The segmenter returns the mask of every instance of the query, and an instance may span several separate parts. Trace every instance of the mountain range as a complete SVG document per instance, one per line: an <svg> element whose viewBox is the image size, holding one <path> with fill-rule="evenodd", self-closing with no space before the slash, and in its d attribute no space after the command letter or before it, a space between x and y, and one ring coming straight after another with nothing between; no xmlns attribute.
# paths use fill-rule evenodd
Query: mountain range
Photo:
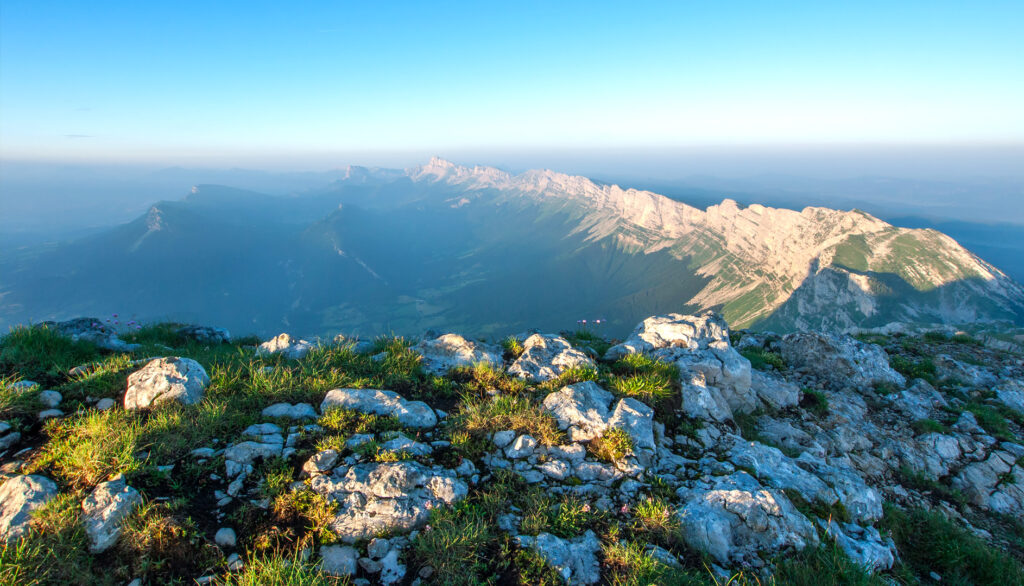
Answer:
<svg viewBox="0 0 1024 586"><path fill-rule="evenodd" d="M554 330L574 329L583 318L606 335L622 336L644 316L675 311L719 310L733 326L786 331L812 329L847 330L899 322L952 324L999 320L1024 323L1024 288L998 269L936 230L898 228L863 212L811 207L798 211L724 201L702 209L647 191L630 189L545 170L513 174L489 167L464 167L438 158L408 171L351 167L331 184L293 196L272 196L223 186L199 185L182 200L159 202L134 221L75 241L26 249L0 260L0 320L6 324L115 313L141 320L165 319L222 325L240 333L272 334L285 329L306 336L395 333L416 335L429 328L455 330L479 336L503 336L533 326Z"/></svg>

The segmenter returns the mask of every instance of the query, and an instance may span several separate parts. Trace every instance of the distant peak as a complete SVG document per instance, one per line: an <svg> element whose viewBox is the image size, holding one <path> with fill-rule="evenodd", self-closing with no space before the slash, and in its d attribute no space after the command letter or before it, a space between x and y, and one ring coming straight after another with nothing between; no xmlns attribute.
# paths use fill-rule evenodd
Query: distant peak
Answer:
<svg viewBox="0 0 1024 586"><path fill-rule="evenodd" d="M437 156L433 156L425 167L427 168L450 169L454 168L458 165L450 161Z"/></svg>

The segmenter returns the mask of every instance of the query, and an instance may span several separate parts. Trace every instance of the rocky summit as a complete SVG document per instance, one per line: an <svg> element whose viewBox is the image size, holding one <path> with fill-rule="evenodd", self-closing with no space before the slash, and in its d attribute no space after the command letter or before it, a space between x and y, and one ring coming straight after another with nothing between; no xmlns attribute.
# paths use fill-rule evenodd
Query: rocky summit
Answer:
<svg viewBox="0 0 1024 586"><path fill-rule="evenodd" d="M624 339L610 340L593 331L529 333L500 340L471 339L455 332L361 340L346 335L329 342L282 333L268 338L234 338L223 328L160 324L122 331L96 328L91 318L12 329L0 342L0 582L14 584L847 584L1024 584L1024 353L1011 341L953 331L839 333L812 330L783 334L731 329L720 314L647 316ZM478 174L436 164L420 180L482 181ZM538 187L555 180L537 175Z"/></svg>

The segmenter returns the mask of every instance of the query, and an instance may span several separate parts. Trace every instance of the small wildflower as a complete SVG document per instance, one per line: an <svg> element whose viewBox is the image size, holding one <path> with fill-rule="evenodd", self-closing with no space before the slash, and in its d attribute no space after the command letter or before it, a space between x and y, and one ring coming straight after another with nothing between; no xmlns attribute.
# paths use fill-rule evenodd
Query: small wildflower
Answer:
<svg viewBox="0 0 1024 586"><path fill-rule="evenodd" d="M623 514L628 514L629 512L629 508L628 504L623 504L621 508L620 509L620 513Z"/></svg>
<svg viewBox="0 0 1024 586"><path fill-rule="evenodd" d="M589 503L587 503L583 505L582 510L585 513L589 513L591 510Z"/></svg>
<svg viewBox="0 0 1024 586"><path fill-rule="evenodd" d="M423 530L424 532L428 532L432 530L432 529L431 525L427 524L428 525L425 525Z"/></svg>
<svg viewBox="0 0 1024 586"><path fill-rule="evenodd" d="M117 318L119 314L115 313L113 314L112 315L113 318Z"/></svg>
<svg viewBox="0 0 1024 586"><path fill-rule="evenodd" d="M433 505L431 501L426 501L424 506L427 510L431 510L433 507Z"/></svg>

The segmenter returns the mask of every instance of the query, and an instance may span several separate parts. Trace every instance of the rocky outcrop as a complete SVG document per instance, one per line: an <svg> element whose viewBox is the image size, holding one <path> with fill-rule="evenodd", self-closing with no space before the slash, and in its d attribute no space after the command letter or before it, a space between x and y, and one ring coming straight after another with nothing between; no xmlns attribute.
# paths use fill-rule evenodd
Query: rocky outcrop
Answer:
<svg viewBox="0 0 1024 586"><path fill-rule="evenodd" d="M905 378L889 366L888 356L882 348L874 344L863 343L850 336L815 332L802 332L785 336L781 343L781 355L791 367L806 369L835 384L869 388L878 383L888 383L902 388L906 383Z"/></svg>
<svg viewBox="0 0 1024 586"><path fill-rule="evenodd" d="M392 391L372 389L335 389L328 392L321 404L321 413L333 407L349 409L365 413L397 418L400 424L404 426L421 429L434 427L437 423L437 417L433 410L425 403L421 401L409 401Z"/></svg>
<svg viewBox="0 0 1024 586"><path fill-rule="evenodd" d="M523 342L524 351L508 370L509 374L537 382L542 382L556 378L569 369L578 368L596 368L593 360L581 351L573 348L569 342L560 336L533 334Z"/></svg>
<svg viewBox="0 0 1024 586"><path fill-rule="evenodd" d="M203 397L204 391L210 380L204 368L197 362L189 358L169 357L154 360L128 377L128 386L124 399L125 409L139 409L148 408L165 401L174 401L186 405L198 403Z"/></svg>
<svg viewBox="0 0 1024 586"><path fill-rule="evenodd" d="M451 505L463 499L468 493L468 486L454 472L438 467L429 468L411 461L379 463L368 463L337 467L332 470L322 470L322 461L314 467L318 472L311 480L311 489L339 503L339 509L330 526L343 542L349 543L375 536L384 531L410 531L426 523L431 507Z"/></svg>
<svg viewBox="0 0 1024 586"><path fill-rule="evenodd" d="M502 350L496 346L468 340L460 335L448 333L431 340L424 340L413 346L413 350L419 353L422 357L422 364L425 370L437 375L444 375L454 367L470 366L481 363L500 367L502 363Z"/></svg>

